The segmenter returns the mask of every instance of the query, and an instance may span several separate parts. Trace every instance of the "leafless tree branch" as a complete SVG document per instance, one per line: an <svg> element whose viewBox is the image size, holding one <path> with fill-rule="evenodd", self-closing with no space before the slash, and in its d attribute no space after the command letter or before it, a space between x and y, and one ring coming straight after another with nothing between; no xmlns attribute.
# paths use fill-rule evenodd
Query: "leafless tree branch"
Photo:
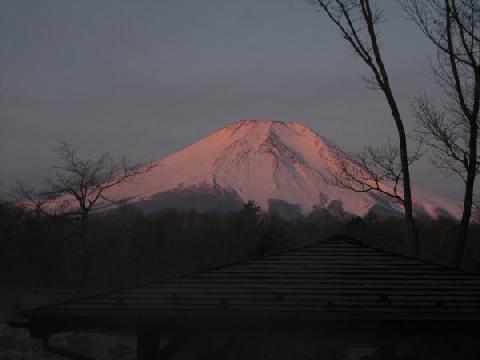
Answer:
<svg viewBox="0 0 480 360"><path fill-rule="evenodd" d="M376 191L393 199L403 205L404 201L403 193L398 190L403 181L399 150L397 146L393 145L390 140L387 143L378 147L366 147L360 152L352 156L338 149L334 154L334 164L330 169L330 183L338 187L356 192L364 192ZM420 147L409 157L409 163L410 165L421 157Z"/></svg>

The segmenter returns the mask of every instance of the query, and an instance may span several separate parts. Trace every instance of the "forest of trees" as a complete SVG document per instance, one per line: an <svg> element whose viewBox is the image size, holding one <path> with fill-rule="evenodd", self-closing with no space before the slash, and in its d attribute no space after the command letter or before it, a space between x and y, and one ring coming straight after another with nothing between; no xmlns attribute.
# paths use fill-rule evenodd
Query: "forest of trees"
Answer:
<svg viewBox="0 0 480 360"><path fill-rule="evenodd" d="M406 229L402 218L378 219L371 214L364 218L342 219L323 209L318 209L307 216L288 221L275 213L264 213L251 201L241 211L227 213L213 212L200 213L192 210L167 210L153 214L145 214L129 205L107 212L92 214L85 240L86 253L84 258L78 234L82 230L79 222L26 211L12 203L2 202L0 206L0 284L5 285L69 289L76 290L83 275L86 291L92 291L138 285L170 275L185 273L273 253L287 249L317 242L339 233L346 234L373 246L410 255L411 251ZM449 219L432 220L425 218L417 220L421 239L420 258L448 265L454 265L455 232L458 224ZM464 266L466 270L480 272L480 247L477 241L469 241L470 246ZM480 239L480 225L473 223L470 237ZM82 274L84 260L87 272Z"/></svg>
<svg viewBox="0 0 480 360"><path fill-rule="evenodd" d="M0 206L2 282L38 286L67 288L78 286L80 291L137 284L172 273L185 272L236 261L318 241L339 233L350 235L371 245L472 271L480 271L480 237L478 221L471 221L477 216L474 189L480 165L478 152L480 101L480 9L478 1L400 0L399 4L404 13L430 42L437 55L432 64L434 76L445 94L436 105L425 93L413 100L411 114L418 122L410 137L404 124L405 114L401 112L382 49L381 26L387 19L379 3L368 0L311 0L322 11L365 65L369 74L365 79L369 88L379 91L390 111L398 138L377 147L368 147L357 153L352 163L337 158L337 170L329 180L332 185L357 192L377 192L390 197L403 206L405 218L377 218L370 213L364 218L336 217L324 209L318 209L310 214L288 221L275 213L264 213L251 201L241 211L224 213L216 212L199 213L192 210L168 210L148 215L120 201L107 198L108 189L131 180L138 175L150 171L152 165L130 164L123 158L115 160L106 153L93 160L80 158L76 148L62 141L55 150L58 164L39 192L19 183L17 203L2 202ZM415 195L411 190L411 164L420 158L420 146L425 146L432 156L433 165L446 172L458 176L464 183L462 214L460 220L419 218L414 216L413 207ZM100 213L93 210L100 203L113 205L116 210ZM413 151L409 139L418 141Z"/></svg>

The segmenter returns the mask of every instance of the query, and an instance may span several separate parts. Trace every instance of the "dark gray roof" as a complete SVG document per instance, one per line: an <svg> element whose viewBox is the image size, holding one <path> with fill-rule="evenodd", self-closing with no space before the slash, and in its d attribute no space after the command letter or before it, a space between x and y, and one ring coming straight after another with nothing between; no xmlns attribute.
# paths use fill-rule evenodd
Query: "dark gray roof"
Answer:
<svg viewBox="0 0 480 360"><path fill-rule="evenodd" d="M35 321L65 320L70 326L85 319L94 320L98 323L121 319L126 323L144 320L176 324L182 321L196 319L207 325L209 320L218 319L232 321L245 318L258 320L291 319L309 321L342 319L355 320L480 320L480 276L376 249L344 237L337 237L317 244L273 255L207 270L135 288L126 289L62 304L29 311L23 315Z"/></svg>

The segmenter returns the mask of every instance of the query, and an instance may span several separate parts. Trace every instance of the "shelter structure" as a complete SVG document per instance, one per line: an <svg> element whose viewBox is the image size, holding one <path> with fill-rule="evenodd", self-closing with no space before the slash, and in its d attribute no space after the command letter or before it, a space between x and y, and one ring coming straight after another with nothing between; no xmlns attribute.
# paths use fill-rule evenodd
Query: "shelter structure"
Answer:
<svg viewBox="0 0 480 360"><path fill-rule="evenodd" d="M135 333L137 337L137 359L168 358L181 347L188 335L210 331L231 332L253 331L274 332L289 332L306 331L350 340L356 344L385 344L403 335L437 347L441 346L440 337L458 345L458 350L479 351L476 343L470 340L478 337L480 329L480 276L378 249L343 236L337 236L313 245L152 283L145 286L120 290L27 311L22 314L28 321L16 325L28 328L33 336L42 338L48 349L50 337L57 332L78 331ZM159 346L162 336L171 340L164 346Z"/></svg>

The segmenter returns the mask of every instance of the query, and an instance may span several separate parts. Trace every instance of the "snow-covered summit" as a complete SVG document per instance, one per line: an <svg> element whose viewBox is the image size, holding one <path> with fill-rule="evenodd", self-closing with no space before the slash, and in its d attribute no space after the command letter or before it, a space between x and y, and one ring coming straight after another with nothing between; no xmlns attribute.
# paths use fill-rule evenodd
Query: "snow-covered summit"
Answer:
<svg viewBox="0 0 480 360"><path fill-rule="evenodd" d="M326 181L330 175L329 170L335 163L333 159L335 153L341 150L332 142L320 136L306 126L294 121L284 122L268 120L245 120L228 125L194 144L155 163L154 170L131 183L124 184L114 190L114 197L127 197L144 205L150 204L148 208L182 206L182 202L175 195L195 194L201 191L210 191L227 197L229 201L245 202L252 199L258 202L262 208L266 209L279 202L293 206L303 213L308 213L316 206L327 208L343 208L344 211L361 216L367 213L370 208L378 209L387 212L402 210L401 206L387 198L371 193L356 193L331 186ZM446 211L454 216L458 215L458 208L454 203L425 191L415 188L414 195L417 200L417 207L434 217Z"/></svg>

